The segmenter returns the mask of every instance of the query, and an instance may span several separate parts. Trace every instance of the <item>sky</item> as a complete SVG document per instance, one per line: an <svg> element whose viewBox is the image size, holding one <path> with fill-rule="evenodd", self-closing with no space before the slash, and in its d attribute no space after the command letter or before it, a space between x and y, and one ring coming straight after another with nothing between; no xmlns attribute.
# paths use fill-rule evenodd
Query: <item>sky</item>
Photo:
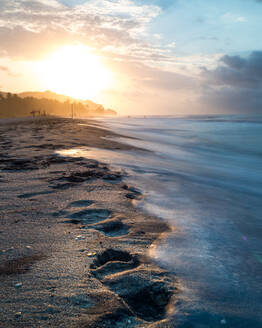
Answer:
<svg viewBox="0 0 262 328"><path fill-rule="evenodd" d="M243 114L262 113L262 39L260 35L262 28L262 0L107 0L0 0L0 90L14 92L52 89L53 84L43 79L43 69L51 56L65 47L72 46L85 47L93 57L86 56L86 66L82 73L82 79L75 76L80 90L86 84L86 97L103 104L106 108L115 108L120 114L165 115L238 113ZM59 72L66 71L71 64L69 57L64 55ZM92 62L97 57L107 75L101 69L95 70ZM49 80L60 81L52 75L54 66L49 71ZM97 92L91 92L92 84Z"/></svg>

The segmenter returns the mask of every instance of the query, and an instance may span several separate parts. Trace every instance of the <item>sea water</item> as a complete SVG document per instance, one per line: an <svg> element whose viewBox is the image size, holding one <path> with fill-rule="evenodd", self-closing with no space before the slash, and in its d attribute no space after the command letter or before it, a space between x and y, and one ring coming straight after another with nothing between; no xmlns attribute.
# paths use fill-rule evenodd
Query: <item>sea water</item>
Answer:
<svg viewBox="0 0 262 328"><path fill-rule="evenodd" d="M151 152L129 151L95 151L95 157L123 168L128 172L128 180L144 192L145 198L142 205L145 210L168 221L174 228L163 244L156 248L155 259L163 266L175 273L181 289L177 296L180 300L175 309L178 320L186 320L210 327L221 324L230 327L262 327L262 282L261 278L262 268L262 116L197 116L191 117L134 117L101 119L103 125L114 131L133 138L120 138L121 141L150 151Z"/></svg>

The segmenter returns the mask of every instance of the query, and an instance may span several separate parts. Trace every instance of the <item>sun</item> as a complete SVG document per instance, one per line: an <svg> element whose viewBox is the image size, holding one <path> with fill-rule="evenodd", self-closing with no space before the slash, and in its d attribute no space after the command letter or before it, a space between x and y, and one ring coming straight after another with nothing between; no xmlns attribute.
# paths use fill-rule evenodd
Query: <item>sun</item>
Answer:
<svg viewBox="0 0 262 328"><path fill-rule="evenodd" d="M46 88L57 93L61 93L78 99L96 99L96 98L100 92L109 87L110 83L112 83L112 75L103 65L98 56L93 55L87 47L82 45L69 45L64 47L39 64L39 66L41 77Z"/></svg>

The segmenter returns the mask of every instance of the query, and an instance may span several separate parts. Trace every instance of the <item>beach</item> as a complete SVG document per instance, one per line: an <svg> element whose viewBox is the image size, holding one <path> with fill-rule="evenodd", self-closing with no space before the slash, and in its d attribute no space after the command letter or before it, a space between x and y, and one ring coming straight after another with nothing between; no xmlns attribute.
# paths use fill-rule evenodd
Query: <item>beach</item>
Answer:
<svg viewBox="0 0 262 328"><path fill-rule="evenodd" d="M135 206L136 200L143 199L143 193L122 181L126 173L122 170L113 169L107 164L83 157L57 155L58 151L84 147L87 149L92 147L110 150L143 152L144 150L117 141L120 136L96 125L94 120L73 120L65 118L43 117L44 118L4 120L0 123L0 259L0 327L7 327L163 327L175 327L172 317L176 294L180 292L175 276L157 265L149 255L150 250L171 228L165 221L144 212Z"/></svg>

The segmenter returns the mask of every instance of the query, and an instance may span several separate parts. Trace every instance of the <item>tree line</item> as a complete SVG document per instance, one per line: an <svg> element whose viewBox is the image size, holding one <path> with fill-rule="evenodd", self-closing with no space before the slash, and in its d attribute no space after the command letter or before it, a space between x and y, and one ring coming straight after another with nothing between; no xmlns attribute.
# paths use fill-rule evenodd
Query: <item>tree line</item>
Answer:
<svg viewBox="0 0 262 328"><path fill-rule="evenodd" d="M106 111L102 105L97 105L93 108L89 105L78 102L73 102L73 103L68 100L64 102L61 102L57 100L51 99L42 98L40 99L32 97L20 97L16 94L6 93L8 94L0 94L0 117L2 118L44 115L68 116L72 116L72 110L75 117L87 116L92 115L105 115Z"/></svg>

